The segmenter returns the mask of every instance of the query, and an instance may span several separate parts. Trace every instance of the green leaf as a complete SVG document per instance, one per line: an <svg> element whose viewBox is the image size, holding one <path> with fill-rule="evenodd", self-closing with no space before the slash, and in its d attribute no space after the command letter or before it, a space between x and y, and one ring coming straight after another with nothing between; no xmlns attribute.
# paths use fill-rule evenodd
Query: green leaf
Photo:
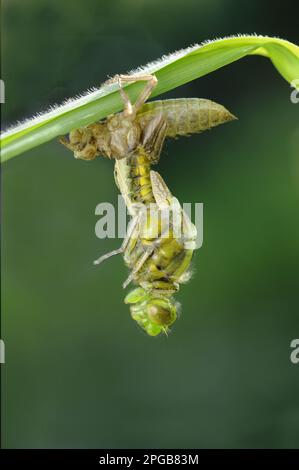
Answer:
<svg viewBox="0 0 299 470"><path fill-rule="evenodd" d="M257 36L239 36L220 39L191 47L174 53L137 70L135 73L155 73L158 79L158 84L151 97L154 97L195 79L201 77L248 55L260 55L269 58L277 70L288 82L293 83L299 90L299 47L287 41L276 38ZM94 89L79 97L70 100L50 110L8 130L1 135L1 158L3 162L11 158L52 139L67 133L72 129L88 125L122 109L122 104L117 83L106 82L98 89ZM136 99L143 85L140 81L132 84L128 84L126 88L132 100Z"/></svg>

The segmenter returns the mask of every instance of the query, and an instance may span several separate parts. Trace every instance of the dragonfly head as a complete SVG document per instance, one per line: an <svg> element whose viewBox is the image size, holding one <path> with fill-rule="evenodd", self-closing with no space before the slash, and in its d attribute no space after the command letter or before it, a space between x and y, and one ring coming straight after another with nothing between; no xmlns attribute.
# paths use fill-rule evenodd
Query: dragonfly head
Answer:
<svg viewBox="0 0 299 470"><path fill-rule="evenodd" d="M67 137L62 137L59 142L62 144L74 153L74 157L78 159L89 160L94 159L97 155L97 147L96 142L93 136L91 129L86 127L72 130Z"/></svg>
<svg viewBox="0 0 299 470"><path fill-rule="evenodd" d="M176 321L177 315L177 303L168 297L157 296L155 293L148 293L142 288L137 288L128 294L124 302L132 305L130 308L132 317L145 332L150 336L156 336L162 333L166 333L171 325Z"/></svg>
<svg viewBox="0 0 299 470"><path fill-rule="evenodd" d="M98 122L85 127L71 130L67 136L60 138L59 142L73 152L76 159L91 160L95 159L98 156L103 156L110 157L109 147L107 143L109 135L106 124L103 122Z"/></svg>

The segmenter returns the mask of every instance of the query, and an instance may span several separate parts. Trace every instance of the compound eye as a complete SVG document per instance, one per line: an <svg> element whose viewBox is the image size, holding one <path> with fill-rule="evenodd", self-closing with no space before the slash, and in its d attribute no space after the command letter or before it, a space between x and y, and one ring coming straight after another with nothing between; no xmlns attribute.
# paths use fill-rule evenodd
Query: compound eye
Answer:
<svg viewBox="0 0 299 470"><path fill-rule="evenodd" d="M69 141L72 145L76 145L81 143L82 141L83 133L78 129L74 129L76 130L72 130L69 134Z"/></svg>
<svg viewBox="0 0 299 470"><path fill-rule="evenodd" d="M147 308L147 312L149 320L153 323L162 326L166 327L171 325L176 319L176 310L175 306L169 300L159 299L154 299L148 304Z"/></svg>

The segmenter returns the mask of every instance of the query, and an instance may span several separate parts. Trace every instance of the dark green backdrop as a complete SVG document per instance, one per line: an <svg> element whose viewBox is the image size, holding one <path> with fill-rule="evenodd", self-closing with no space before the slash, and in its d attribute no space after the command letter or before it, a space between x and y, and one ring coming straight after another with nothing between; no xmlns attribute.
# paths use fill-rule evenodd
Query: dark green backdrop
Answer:
<svg viewBox="0 0 299 470"><path fill-rule="evenodd" d="M299 366L290 362L290 341L299 337L298 306L299 263L298 180L299 105L290 102L291 89L264 57L250 57L169 93L168 97L206 97L222 103L239 117L237 121L202 135L167 143L158 169L180 201L204 202L204 244L194 257L194 277L177 295L183 306L181 317L170 336L153 339L142 334L130 318L121 285L127 274L121 258L116 257L97 269L92 264L93 258L120 245L118 240L98 240L94 233L96 204L103 201L117 202L112 162L100 159L90 163L75 161L70 153L54 141L10 161L3 167L2 316L2 335L6 345L6 363L2 370L2 439L5 448L50 447L86 448L167 447L298 447L299 423ZM280 36L299 43L298 20L294 2L190 0L159 0L83 1L7 0L2 3L2 76L6 84L6 103L3 109L4 126L10 124L102 82L110 75L129 70L174 50L203 40L241 32L254 32Z"/></svg>

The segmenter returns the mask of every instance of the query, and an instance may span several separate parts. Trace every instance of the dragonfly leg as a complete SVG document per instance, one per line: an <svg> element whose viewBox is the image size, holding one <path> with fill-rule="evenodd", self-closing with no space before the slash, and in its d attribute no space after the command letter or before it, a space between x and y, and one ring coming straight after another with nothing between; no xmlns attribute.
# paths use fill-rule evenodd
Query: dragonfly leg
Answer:
<svg viewBox="0 0 299 470"><path fill-rule="evenodd" d="M169 227L167 225L166 229L161 232L159 237L154 241L153 241L151 246L147 247L144 252L137 261L133 269L130 274L126 280L123 284L123 288L126 288L132 281L137 273L142 267L146 261L152 254L153 252L159 245L163 240L165 236L168 232L169 231Z"/></svg>
<svg viewBox="0 0 299 470"><path fill-rule="evenodd" d="M157 84L158 80L154 75L148 74L144 74L142 75L118 75L114 78L119 82L121 96L124 103L124 111L125 115L135 117L137 113L149 97ZM146 81L148 82L140 94L133 106L128 95L122 87L122 83L126 82L127 83L137 82L138 81Z"/></svg>
<svg viewBox="0 0 299 470"><path fill-rule="evenodd" d="M123 284L123 288L125 289L132 281L134 278L134 277L141 268L148 258L152 253L154 249L154 247L151 247L145 251L138 260L130 274L126 280Z"/></svg>
<svg viewBox="0 0 299 470"><path fill-rule="evenodd" d="M136 101L134 105L135 110L136 114L150 96L153 90L156 86L158 82L156 76L149 74L145 75L139 76L134 77L139 81L146 81L148 82Z"/></svg>
<svg viewBox="0 0 299 470"><path fill-rule="evenodd" d="M130 99L128 95L125 91L122 86L121 80L121 76L117 76L120 90L120 94L124 104L124 115L127 116L132 116L133 114L133 107Z"/></svg>
<svg viewBox="0 0 299 470"><path fill-rule="evenodd" d="M137 225L139 221L139 215L138 213L130 222L126 236L120 248L117 249L107 253L103 255L93 262L93 264L98 265L107 259L115 255L120 254L124 252Z"/></svg>
<svg viewBox="0 0 299 470"><path fill-rule="evenodd" d="M98 265L100 264L107 259L115 255L119 254L123 252L123 248L121 247L119 248L114 250L103 255L93 262L93 264Z"/></svg>

